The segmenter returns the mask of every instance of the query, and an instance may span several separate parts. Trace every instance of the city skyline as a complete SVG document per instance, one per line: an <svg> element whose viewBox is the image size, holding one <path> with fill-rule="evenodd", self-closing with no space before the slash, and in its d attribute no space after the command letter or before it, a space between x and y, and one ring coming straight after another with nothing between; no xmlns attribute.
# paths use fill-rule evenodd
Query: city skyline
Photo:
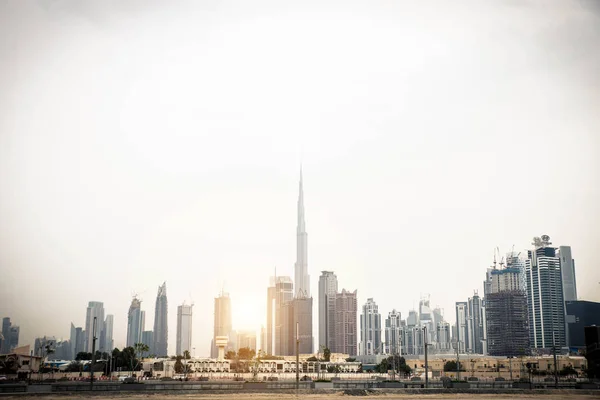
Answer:
<svg viewBox="0 0 600 400"><path fill-rule="evenodd" d="M357 290L359 308L372 297L385 317L393 308L407 316L424 293L431 293L431 307L440 306L448 322L455 313L455 303L482 291L483 270L491 265L494 249L528 251L533 235L549 234L557 246L572 246L578 299L600 301L596 226L600 226L600 177L597 72L600 68L598 10L585 2L478 4L440 2L436 5L358 3L342 8L330 1L223 5L209 12L201 4L161 3L87 3L75 8L66 3L23 1L0 4L0 34L10 40L0 45L3 67L0 98L0 315L20 327L19 342L32 344L37 337L70 338L70 324L86 329L85 309L90 301L100 301L113 316L113 344L121 349L126 344L127 314L133 293L138 293L146 313L146 331L154 326L156 285L168 281L168 353L175 353L176 305L194 296L193 339L198 357L210 353L214 298L223 287L230 293L234 329L259 329L266 314L265 288L272 273L293 278L297 252L298 168L302 165L310 242L308 265L313 298L313 336L317 337L318 300L316 294L320 271L334 271L345 290Z"/></svg>

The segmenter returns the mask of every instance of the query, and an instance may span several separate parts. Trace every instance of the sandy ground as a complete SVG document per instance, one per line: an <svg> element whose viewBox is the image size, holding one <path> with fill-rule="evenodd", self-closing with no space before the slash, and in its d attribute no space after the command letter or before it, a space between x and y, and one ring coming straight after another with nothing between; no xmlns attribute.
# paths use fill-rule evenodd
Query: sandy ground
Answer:
<svg viewBox="0 0 600 400"><path fill-rule="evenodd" d="M404 394L382 393L374 395L360 396L351 396L345 395L341 392L326 394L301 394L297 396L293 394L274 394L262 393L250 394L244 393L237 394L233 393L225 394L189 394L167 395L163 393L151 394L123 394L86 396L85 394L47 395L42 397L36 396L0 396L0 398L25 399L64 400L62 399L75 400L92 398L96 400L119 400L132 399L139 400L143 399L160 400L226 400L230 399L243 400L289 400L302 399L315 400L348 399L355 398L359 399L398 400L402 399L425 400L457 400L461 399L474 400L529 399L539 400L544 399L554 400L571 399L583 400L600 399L600 392L594 395L584 394L578 394L574 392L529 394L525 393L511 394L427 394Z"/></svg>

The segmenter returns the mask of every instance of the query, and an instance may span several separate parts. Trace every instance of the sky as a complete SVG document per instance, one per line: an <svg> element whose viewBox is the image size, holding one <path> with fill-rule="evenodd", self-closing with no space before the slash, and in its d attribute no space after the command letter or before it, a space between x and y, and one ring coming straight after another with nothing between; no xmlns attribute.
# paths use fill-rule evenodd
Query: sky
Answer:
<svg viewBox="0 0 600 400"><path fill-rule="evenodd" d="M213 326L213 300L222 289L231 294L234 329L259 329L266 315L266 287L272 274L293 276L296 236L296 206L300 165L303 169L311 292L316 296L320 271L335 270L341 289L358 290L359 306L372 297L385 317L394 307L405 316L426 293L454 323L454 304L479 291L497 246L501 252L531 248L532 237L547 234L555 245L572 245L579 299L600 301L599 235L600 217L600 50L600 7L596 1L265 1L152 1L0 0L0 317L9 316L21 329L20 344L32 344L35 337L47 335L68 339L70 323L83 326L88 301L103 301L106 313L114 314L114 345L125 345L127 311L134 293L141 297L148 330L152 328L157 287L166 280L169 306L169 351L175 353L177 304L194 302L193 343L196 356L208 355Z"/></svg>

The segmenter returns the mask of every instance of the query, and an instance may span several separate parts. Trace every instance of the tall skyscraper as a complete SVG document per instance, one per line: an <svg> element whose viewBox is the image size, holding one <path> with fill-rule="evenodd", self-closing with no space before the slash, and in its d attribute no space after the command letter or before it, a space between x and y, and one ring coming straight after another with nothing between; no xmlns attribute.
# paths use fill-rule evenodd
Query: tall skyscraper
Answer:
<svg viewBox="0 0 600 400"><path fill-rule="evenodd" d="M163 285L159 286L156 300L154 326L153 333L154 331L154 349L157 356L162 357L168 356L168 306L167 297L166 282L163 282Z"/></svg>
<svg viewBox="0 0 600 400"><path fill-rule="evenodd" d="M136 296L132 300L128 313L127 335L126 346L129 347L133 347L137 343L142 343L142 333L145 327L145 313L141 309L141 302Z"/></svg>
<svg viewBox="0 0 600 400"><path fill-rule="evenodd" d="M77 354L84 351L84 333L82 327L75 327L73 323L71 323L70 336L71 357L74 359L76 358Z"/></svg>
<svg viewBox="0 0 600 400"><path fill-rule="evenodd" d="M333 353L339 353L348 354L352 356L358 355L357 346L358 333L357 324L357 291L351 292L344 289L336 297L336 313L335 318L336 328L335 333L336 337L334 342L335 346L331 351Z"/></svg>
<svg viewBox="0 0 600 400"><path fill-rule="evenodd" d="M312 319L312 297L308 298L296 298L291 301L286 303L283 308L283 318L284 324L282 327L282 335L280 355L294 355L296 352L296 337L299 341L299 350L300 354L313 354Z"/></svg>
<svg viewBox="0 0 600 400"><path fill-rule="evenodd" d="M319 297L318 301L319 311L319 348L334 348L335 332L335 311L336 297L338 289L338 283L337 276L331 271L322 271L322 274L319 279Z"/></svg>
<svg viewBox="0 0 600 400"><path fill-rule="evenodd" d="M154 346L154 336L153 331L149 330L151 331L143 331L142 334L141 339L141 343L142 343L148 346L148 355L155 355Z"/></svg>
<svg viewBox="0 0 600 400"><path fill-rule="evenodd" d="M577 301L577 294L575 272L575 263L572 257L571 248L570 246L559 246L557 255L560 259L564 301Z"/></svg>
<svg viewBox="0 0 600 400"><path fill-rule="evenodd" d="M104 329L104 310L102 302L90 301L87 308L85 330L86 334L85 343L85 352L92 352L94 331L93 330L94 318L96 318L96 344L95 349L98 350L100 349L100 343L98 340L100 336Z"/></svg>
<svg viewBox="0 0 600 400"><path fill-rule="evenodd" d="M275 285L275 340L274 355L284 355L288 352L289 340L289 328L292 322L292 311L291 302L293 299L293 283L290 277L282 276L284 277L277 277Z"/></svg>
<svg viewBox="0 0 600 400"><path fill-rule="evenodd" d="M381 347L381 316L378 311L378 307L372 298L368 298L366 303L362 306L362 313L360 317L361 332L360 353L362 355L367 355L380 354L382 350Z"/></svg>
<svg viewBox="0 0 600 400"><path fill-rule="evenodd" d="M483 344L484 336L483 332L484 330L482 311L482 302L476 290L473 297L469 298L467 303L468 307L467 321L469 338L468 343L467 350L472 353L479 354L483 354L484 352Z"/></svg>
<svg viewBox="0 0 600 400"><path fill-rule="evenodd" d="M104 324L104 344L103 348L105 352L110 352L114 349L113 342L113 330L114 316L110 314L106 316Z"/></svg>
<svg viewBox="0 0 600 400"><path fill-rule="evenodd" d="M385 354L402 354L401 343L401 326L402 322L401 317L401 313L393 309L388 315L387 319L385 321Z"/></svg>
<svg viewBox="0 0 600 400"><path fill-rule="evenodd" d="M267 322L265 332L265 341L262 345L265 352L271 355L281 355L283 350L283 342L282 338L285 322L283 314L283 309L285 305L293 299L293 283L290 277L284 276L274 276L270 278L270 284L267 290Z"/></svg>
<svg viewBox="0 0 600 400"><path fill-rule="evenodd" d="M297 235L297 254L295 266L295 297L304 298L310 297L310 280L308 272L307 241L307 234L306 230L304 204L302 170L300 174L299 190L299 194L297 206L298 210Z"/></svg>
<svg viewBox="0 0 600 400"><path fill-rule="evenodd" d="M177 326L176 355L183 355L186 350L191 354L192 344L191 346L192 334L192 311L193 305L188 305L184 304L178 306L177 319Z"/></svg>
<svg viewBox="0 0 600 400"><path fill-rule="evenodd" d="M228 293L221 292L219 296L214 298L214 324L213 339L211 349L211 358L217 358L218 353L216 345L216 336L226 336L230 339L226 350L235 349L232 326L231 311L231 301Z"/></svg>
<svg viewBox="0 0 600 400"><path fill-rule="evenodd" d="M2 335L0 335L3 338L0 342L0 354L6 354L11 352L14 348L18 347L20 327L12 325L9 317L5 317L2 321Z"/></svg>
<svg viewBox="0 0 600 400"><path fill-rule="evenodd" d="M533 348L544 349L550 349L554 346L561 347L566 346L565 317L565 305L563 295L562 275L560 258L556 256L556 248L552 247L549 236L544 235L540 238L534 238L534 250L529 250L525 268L527 283L527 293L529 324L530 344Z"/></svg>
<svg viewBox="0 0 600 400"><path fill-rule="evenodd" d="M525 292L521 289L520 270L515 267L508 267L503 269L492 269L491 274L491 280L490 291L485 295L486 309L487 351L490 356L522 356L529 353L529 342L527 297Z"/></svg>

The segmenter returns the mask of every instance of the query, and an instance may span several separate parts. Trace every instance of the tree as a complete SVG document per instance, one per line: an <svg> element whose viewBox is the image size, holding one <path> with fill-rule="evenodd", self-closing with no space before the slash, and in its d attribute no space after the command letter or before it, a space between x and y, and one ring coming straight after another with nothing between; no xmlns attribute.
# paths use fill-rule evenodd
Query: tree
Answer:
<svg viewBox="0 0 600 400"><path fill-rule="evenodd" d="M329 362L331 357L331 353L330 349L326 347L323 351L324 361Z"/></svg>
<svg viewBox="0 0 600 400"><path fill-rule="evenodd" d="M75 360L80 361L87 361L92 360L92 353L90 352L79 352L76 356Z"/></svg>
<svg viewBox="0 0 600 400"><path fill-rule="evenodd" d="M453 372L457 371L457 365L456 361L452 360L448 361L444 364L444 371L447 372ZM459 371L465 371L464 367L463 367L462 363L459 362L458 364L459 368Z"/></svg>
<svg viewBox="0 0 600 400"><path fill-rule="evenodd" d="M379 373L386 373L390 370L394 370L396 372L401 372L405 374L410 374L412 370L406 363L404 357L397 355L393 355L383 360L375 367L375 371Z"/></svg>
<svg viewBox="0 0 600 400"><path fill-rule="evenodd" d="M181 356L176 356L176 361L174 365L174 367L175 373L179 374L184 372L184 367L182 361L183 357Z"/></svg>
<svg viewBox="0 0 600 400"><path fill-rule="evenodd" d="M307 361L310 362L314 362L318 361L318 358L314 356L307 358L306 362Z"/></svg>
<svg viewBox="0 0 600 400"><path fill-rule="evenodd" d="M243 347L238 350L238 358L241 360L252 360L255 356L255 351L247 347Z"/></svg>
<svg viewBox="0 0 600 400"><path fill-rule="evenodd" d="M356 358L348 357L350 358L346 358L345 361L348 362L355 362L356 360Z"/></svg>
<svg viewBox="0 0 600 400"><path fill-rule="evenodd" d="M186 361L187 360L191 359L191 356L189 351L187 350L186 349L183 353L183 357Z"/></svg>
<svg viewBox="0 0 600 400"><path fill-rule="evenodd" d="M573 375L577 376L578 375L577 371L571 366L569 364L568 366L564 366L560 372L558 373L562 376L573 376Z"/></svg>
<svg viewBox="0 0 600 400"><path fill-rule="evenodd" d="M227 359L232 360L236 358L236 352L231 350L228 350L225 355L225 359Z"/></svg>

